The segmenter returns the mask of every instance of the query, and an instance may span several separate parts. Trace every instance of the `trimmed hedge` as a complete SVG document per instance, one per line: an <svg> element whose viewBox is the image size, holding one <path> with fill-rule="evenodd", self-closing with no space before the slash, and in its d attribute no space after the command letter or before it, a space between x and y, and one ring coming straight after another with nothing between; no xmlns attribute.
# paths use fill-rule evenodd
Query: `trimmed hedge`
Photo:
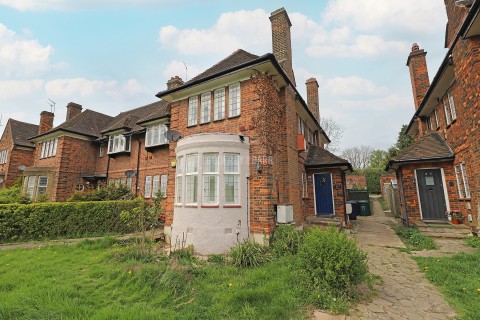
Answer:
<svg viewBox="0 0 480 320"><path fill-rule="evenodd" d="M138 199L128 201L63 202L65 203L56 202L27 204L10 204L0 205L0 242L16 241L21 240L68 237L78 237L103 235L109 233L124 233L132 231L120 218L120 213L124 210L129 210L139 205Z"/></svg>

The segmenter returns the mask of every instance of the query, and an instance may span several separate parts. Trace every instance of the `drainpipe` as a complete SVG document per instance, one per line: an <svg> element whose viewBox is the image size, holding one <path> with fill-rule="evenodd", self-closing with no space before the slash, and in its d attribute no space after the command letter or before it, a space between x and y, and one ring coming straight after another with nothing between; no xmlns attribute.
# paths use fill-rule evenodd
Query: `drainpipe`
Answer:
<svg viewBox="0 0 480 320"><path fill-rule="evenodd" d="M347 195L346 182L346 178L345 171L347 170L342 170L342 172L341 176L343 188L344 198L344 215L345 225L347 222L347 217L349 220L349 218L346 211L346 199Z"/></svg>
<svg viewBox="0 0 480 320"><path fill-rule="evenodd" d="M138 191L139 173L140 162L141 146L141 141L137 138L135 138L138 142L137 163L136 172L135 194L136 198L138 195Z"/></svg>
<svg viewBox="0 0 480 320"><path fill-rule="evenodd" d="M106 174L106 179L108 183L108 180L109 170L111 157L109 155L108 157L107 163Z"/></svg>
<svg viewBox="0 0 480 320"><path fill-rule="evenodd" d="M249 203L249 195L250 191L249 186L250 180L250 176L248 176L247 179L247 202L246 206L247 216L247 240L251 239L250 238L250 220Z"/></svg>
<svg viewBox="0 0 480 320"><path fill-rule="evenodd" d="M402 171L400 166L399 168L399 179L401 183L401 189L400 187L402 201L404 205L403 206L403 212L405 216L405 220L404 223L407 227L409 226L409 222L408 215L407 206L405 198L404 187L403 176Z"/></svg>

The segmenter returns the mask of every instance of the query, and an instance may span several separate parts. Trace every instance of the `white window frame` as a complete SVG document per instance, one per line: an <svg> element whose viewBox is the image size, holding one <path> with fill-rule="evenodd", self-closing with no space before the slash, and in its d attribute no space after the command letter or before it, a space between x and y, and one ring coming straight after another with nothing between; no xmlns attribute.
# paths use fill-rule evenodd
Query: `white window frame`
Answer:
<svg viewBox="0 0 480 320"><path fill-rule="evenodd" d="M455 105L452 93L451 94L451 89L448 89L447 92L447 96L449 104L451 117L452 122L457 119L456 111L455 106Z"/></svg>
<svg viewBox="0 0 480 320"><path fill-rule="evenodd" d="M131 141L131 137L123 134L117 134L115 135L111 135L109 136L108 149L108 154L113 154L123 152L130 152Z"/></svg>
<svg viewBox="0 0 480 320"><path fill-rule="evenodd" d="M198 201L198 175L199 155L196 153L192 154L187 154L185 160L185 201L186 205L197 205ZM197 168L190 168L189 164L191 159L196 159L191 163ZM188 180L192 180L193 178L193 182Z"/></svg>
<svg viewBox="0 0 480 320"><path fill-rule="evenodd" d="M240 115L241 113L241 89L240 84L239 82L229 86L229 107L228 109L229 117L235 117Z"/></svg>
<svg viewBox="0 0 480 320"><path fill-rule="evenodd" d="M208 93L203 93L201 96L201 122L199 123L206 123L210 122L211 108L211 92L206 92Z"/></svg>
<svg viewBox="0 0 480 320"><path fill-rule="evenodd" d="M48 193L47 192L48 182L48 177L46 176L39 176L37 181L36 192L36 196L37 196ZM46 182L41 184L42 179Z"/></svg>
<svg viewBox="0 0 480 320"><path fill-rule="evenodd" d="M163 122L162 124L158 124L147 127L146 132L145 145L146 147L150 147L164 145L168 143L165 133L167 132L167 128Z"/></svg>
<svg viewBox="0 0 480 320"><path fill-rule="evenodd" d="M160 180L160 191L164 199L165 197L166 199L167 193L168 175L161 175Z"/></svg>
<svg viewBox="0 0 480 320"><path fill-rule="evenodd" d="M153 175L152 192L151 197L154 198L156 198L159 190L160 184L160 177L159 175L155 175L154 177Z"/></svg>
<svg viewBox="0 0 480 320"><path fill-rule="evenodd" d="M217 89L214 92L214 121L219 120L223 120L225 117L225 87Z"/></svg>
<svg viewBox="0 0 480 320"><path fill-rule="evenodd" d="M202 180L203 192L202 203L206 205L219 205L219 153L203 153L203 163ZM210 191L212 180L209 179L214 178L215 187L214 192L214 198L212 202ZM206 159L210 157L215 158L215 167L213 171L211 169L209 165L211 163Z"/></svg>
<svg viewBox="0 0 480 320"><path fill-rule="evenodd" d="M182 156L178 157L176 162L175 193L175 204L180 206L183 202L183 172L184 168L183 167L184 162L184 158L185 157Z"/></svg>
<svg viewBox="0 0 480 320"><path fill-rule="evenodd" d="M35 188L37 176L28 176L27 186L26 191L25 189L27 195L29 195L30 199L33 199L35 195Z"/></svg>
<svg viewBox="0 0 480 320"><path fill-rule="evenodd" d="M460 178L461 176L461 171L458 164L454 166L454 167L456 178L458 194L459 194L459 198L464 198L463 185L463 184Z"/></svg>
<svg viewBox="0 0 480 320"><path fill-rule="evenodd" d="M152 176L146 176L145 179L144 194L144 198L148 199L151 198L152 184Z"/></svg>
<svg viewBox="0 0 480 320"><path fill-rule="evenodd" d="M438 129L440 125L440 122L439 122L437 109L435 107L434 112L436 127L435 129Z"/></svg>
<svg viewBox="0 0 480 320"><path fill-rule="evenodd" d="M192 126L197 125L198 119L198 96L194 96L189 98L188 103L188 117L187 115L188 121L187 126Z"/></svg>
<svg viewBox="0 0 480 320"><path fill-rule="evenodd" d="M224 192L224 205L240 205L241 202L240 193L241 184L240 179L240 154L236 153L224 153L223 174L224 182L223 186ZM233 177L234 180L233 201L227 203L227 177ZM232 171L227 168L227 160L226 160L228 156L232 156L236 157L237 167L237 171ZM237 185L237 194L235 194L235 182ZM235 202L235 197L237 199Z"/></svg>
<svg viewBox="0 0 480 320"><path fill-rule="evenodd" d="M46 141L45 141L41 143L42 147L41 146L40 159L43 159L45 157Z"/></svg>
<svg viewBox="0 0 480 320"><path fill-rule="evenodd" d="M6 149L0 152L0 164L4 164L7 163L8 155L8 149Z"/></svg>
<svg viewBox="0 0 480 320"><path fill-rule="evenodd" d="M462 174L463 184L465 192L465 198L471 198L471 192L469 184L466 170L466 166L465 162L461 162L460 165L461 172Z"/></svg>
<svg viewBox="0 0 480 320"><path fill-rule="evenodd" d="M449 126L452 122L449 108L448 103L448 101L445 95L442 100L443 102L445 117L446 125Z"/></svg>

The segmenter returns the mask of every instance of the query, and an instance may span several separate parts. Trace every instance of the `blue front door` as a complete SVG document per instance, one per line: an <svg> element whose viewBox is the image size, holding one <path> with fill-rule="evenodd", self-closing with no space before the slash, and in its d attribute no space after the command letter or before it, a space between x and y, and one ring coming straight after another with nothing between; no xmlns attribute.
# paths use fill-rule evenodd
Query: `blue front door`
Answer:
<svg viewBox="0 0 480 320"><path fill-rule="evenodd" d="M315 209L316 215L330 215L334 213L333 202L332 184L331 173L323 173L321 174L314 174L314 180L315 202Z"/></svg>

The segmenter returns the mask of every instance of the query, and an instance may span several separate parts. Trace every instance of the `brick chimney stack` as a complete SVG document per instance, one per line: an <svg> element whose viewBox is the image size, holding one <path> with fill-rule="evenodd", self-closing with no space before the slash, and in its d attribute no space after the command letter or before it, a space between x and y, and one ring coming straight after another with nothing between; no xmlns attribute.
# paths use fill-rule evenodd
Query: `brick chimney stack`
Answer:
<svg viewBox="0 0 480 320"><path fill-rule="evenodd" d="M474 0L465 0L461 1L457 0L444 0L447 17L447 23L445 39L445 48L450 48L455 38L458 33L459 29L463 23L467 14L468 14L469 7L473 4Z"/></svg>
<svg viewBox="0 0 480 320"><path fill-rule="evenodd" d="M73 102L69 102L67 106L67 110L66 121L67 121L80 114L81 114L83 107L82 109L82 105Z"/></svg>
<svg viewBox="0 0 480 320"><path fill-rule="evenodd" d="M168 80L167 85L167 89L173 89L179 87L184 84L183 80L178 76L175 76Z"/></svg>
<svg viewBox="0 0 480 320"><path fill-rule="evenodd" d="M53 127L54 113L46 111L42 111L40 114L40 121L38 134L42 134L52 129L53 129Z"/></svg>
<svg viewBox="0 0 480 320"><path fill-rule="evenodd" d="M416 110L417 110L425 95L428 90L430 85L427 66L426 60L426 56L427 52L419 48L418 44L414 43L412 46L412 49L407 61L407 65L409 68L412 87L415 105Z"/></svg>
<svg viewBox="0 0 480 320"><path fill-rule="evenodd" d="M317 121L320 123L319 104L318 86L319 87L317 80L315 78L311 78L306 81L307 97L307 103L308 107L313 114Z"/></svg>
<svg viewBox="0 0 480 320"><path fill-rule="evenodd" d="M272 12L270 18L272 30L272 49L273 53L285 72L288 76L294 85L296 85L294 74L292 66L292 59L291 36L290 28L292 25L285 9L283 7Z"/></svg>

